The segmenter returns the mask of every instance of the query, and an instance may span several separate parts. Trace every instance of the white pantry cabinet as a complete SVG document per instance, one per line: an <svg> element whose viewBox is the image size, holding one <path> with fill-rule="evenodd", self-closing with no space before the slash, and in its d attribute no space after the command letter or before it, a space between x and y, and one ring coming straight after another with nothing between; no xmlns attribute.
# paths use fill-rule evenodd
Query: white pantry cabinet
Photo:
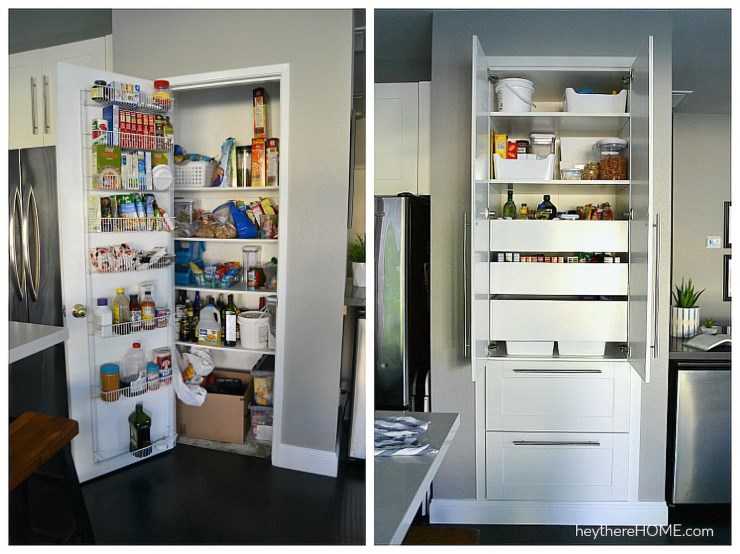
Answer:
<svg viewBox="0 0 740 554"><path fill-rule="evenodd" d="M102 71L109 70L110 51L110 41L105 37L97 38L9 55L9 148L14 149L56 145L56 90L55 63L62 62L97 69Z"/></svg>
<svg viewBox="0 0 740 554"><path fill-rule="evenodd" d="M653 98L652 37L634 58L578 57L488 57L477 39L473 36L471 158L471 233L469 249L470 298L465 300L469 310L472 369L476 390L477 498L497 508L480 507L481 513L496 514L496 522L531 523L548 520L544 513L555 508L569 512L572 502L637 502L640 419L640 382L648 382L656 341L654 333L654 245L660 215L653 212L651 124ZM628 141L626 180L560 180L558 168L562 139L586 146L606 137L618 137ZM556 134L554 179L502 179L493 171L494 135L505 134L508 140L529 140L531 132ZM501 219L502 208L511 192L518 209L523 202L535 208L548 193L560 213L585 205L610 203L615 215L613 221ZM581 113L564 111L563 101L566 88L628 91L627 110L617 113ZM534 106L531 112L511 113L496 111L495 88L500 80L516 76L534 82ZM539 354L514 355L507 350L507 341L515 341L518 353L530 342L541 349ZM606 254L608 263L573 263L586 254ZM497 501L529 502L524 510L509 511ZM582 505L563 519L579 522ZM588 345L605 344L596 356Z"/></svg>

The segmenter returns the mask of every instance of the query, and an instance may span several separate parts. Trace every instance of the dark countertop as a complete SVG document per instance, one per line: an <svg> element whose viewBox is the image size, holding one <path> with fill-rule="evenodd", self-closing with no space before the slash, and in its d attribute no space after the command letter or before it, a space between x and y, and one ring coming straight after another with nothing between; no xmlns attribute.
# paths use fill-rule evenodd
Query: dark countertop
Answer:
<svg viewBox="0 0 740 554"><path fill-rule="evenodd" d="M674 337L670 337L670 343L669 347L670 353L668 358L672 361L724 361L731 362L731 346L726 344L718 346L710 351L703 351L683 345L684 339ZM727 330L723 328L718 332L723 333Z"/></svg>
<svg viewBox="0 0 740 554"><path fill-rule="evenodd" d="M354 287L352 283L352 278L348 278L346 281L345 294L345 305L348 306L365 307L365 287Z"/></svg>

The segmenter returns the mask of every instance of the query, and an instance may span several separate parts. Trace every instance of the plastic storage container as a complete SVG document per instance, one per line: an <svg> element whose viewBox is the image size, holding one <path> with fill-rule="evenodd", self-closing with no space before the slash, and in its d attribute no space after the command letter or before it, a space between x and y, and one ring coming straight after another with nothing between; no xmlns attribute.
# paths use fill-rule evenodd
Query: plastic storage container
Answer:
<svg viewBox="0 0 740 554"><path fill-rule="evenodd" d="M212 160L210 161L190 161L184 164L176 164L175 169L174 182L176 187L181 188L190 188L209 187L211 184L211 179L217 164Z"/></svg>
<svg viewBox="0 0 740 554"><path fill-rule="evenodd" d="M251 428L256 439L264 441L272 441L272 436L273 416L274 408L266 406L261 406L250 402L249 407L251 419Z"/></svg>
<svg viewBox="0 0 740 554"><path fill-rule="evenodd" d="M527 158L507 159L501 158L500 154L494 154L494 171L495 179L513 179L552 180L554 169L554 154L549 155L543 159L537 159L535 155L529 153Z"/></svg>
<svg viewBox="0 0 740 554"><path fill-rule="evenodd" d="M252 370L251 374L253 379L254 395L254 399L255 403L261 406L273 406L273 394L274 372L268 371Z"/></svg>
<svg viewBox="0 0 740 554"><path fill-rule="evenodd" d="M569 112L592 113L624 113L626 109L627 90L623 90L617 94L606 94L578 93L572 88L566 88L565 93L565 107L564 111Z"/></svg>
<svg viewBox="0 0 740 554"><path fill-rule="evenodd" d="M627 146L627 141L617 138L609 138L598 141L595 146L600 153L599 170L599 179L606 180L627 180L627 161L624 156L624 152Z"/></svg>
<svg viewBox="0 0 740 554"><path fill-rule="evenodd" d="M534 93L534 85L530 80L519 78L506 78L501 80L495 85L496 101L496 111L501 112L510 112L514 113L529 112L534 105L532 101Z"/></svg>

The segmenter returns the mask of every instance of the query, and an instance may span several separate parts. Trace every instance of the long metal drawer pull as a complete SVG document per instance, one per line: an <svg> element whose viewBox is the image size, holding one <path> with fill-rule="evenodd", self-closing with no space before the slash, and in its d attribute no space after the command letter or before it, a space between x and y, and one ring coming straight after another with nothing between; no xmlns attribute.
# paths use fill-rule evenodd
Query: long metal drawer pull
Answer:
<svg viewBox="0 0 740 554"><path fill-rule="evenodd" d="M468 277L467 265L468 247L467 237L468 233L467 228L469 224L467 211L463 215L463 282L464 302L464 322L463 331L464 335L463 344L463 358L465 359L469 357L471 344L469 338L470 337L469 320L468 287L467 283Z"/></svg>
<svg viewBox="0 0 740 554"><path fill-rule="evenodd" d="M24 229L23 239L24 257L24 265L29 279L31 300L35 302L38 300L40 282L40 233L38 209L33 188L31 185L29 194L28 205L23 223ZM30 241L32 237L34 244L34 254L32 262ZM31 223L33 227L31 230Z"/></svg>
<svg viewBox="0 0 740 554"><path fill-rule="evenodd" d="M49 79L47 75L43 75L43 102L44 124L44 133L49 135L50 131L50 127L48 114L49 110Z"/></svg>
<svg viewBox="0 0 740 554"><path fill-rule="evenodd" d="M654 226L655 228L655 273L653 282L654 286L653 297L653 338L652 357L656 360L659 356L659 315L660 305L659 301L660 285L660 234L661 230L660 221L660 214L656 213Z"/></svg>
<svg viewBox="0 0 740 554"><path fill-rule="evenodd" d="M11 211L9 228L10 263L15 278L14 282L16 289L16 294L19 300L23 301L25 297L26 279L25 268L22 259L22 253L19 260L16 227L16 222L20 212L22 212L22 202L19 190L16 189L13 201L13 206Z"/></svg>
<svg viewBox="0 0 740 554"><path fill-rule="evenodd" d="M600 441L556 441L516 440L512 443L517 446L596 446L596 447L600 446Z"/></svg>
<svg viewBox="0 0 740 554"><path fill-rule="evenodd" d="M38 134L37 111L37 97L36 92L37 88L35 76L30 78L31 90L32 129L32 134Z"/></svg>
<svg viewBox="0 0 740 554"><path fill-rule="evenodd" d="M599 374L603 371L599 369L513 369L513 373L536 373L569 374Z"/></svg>

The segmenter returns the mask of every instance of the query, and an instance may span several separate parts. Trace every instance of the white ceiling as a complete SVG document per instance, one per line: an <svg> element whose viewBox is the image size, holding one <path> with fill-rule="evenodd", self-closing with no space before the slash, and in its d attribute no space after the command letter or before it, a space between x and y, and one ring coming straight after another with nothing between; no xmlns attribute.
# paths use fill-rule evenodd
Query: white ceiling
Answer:
<svg viewBox="0 0 740 554"><path fill-rule="evenodd" d="M730 10L693 10L664 10L672 19L673 90L683 90L694 91L674 111L678 113L730 113L731 67L731 21ZM375 10L375 49L376 77L385 73L398 79L399 72L408 72L413 80L429 80L431 76L431 43L433 10Z"/></svg>

